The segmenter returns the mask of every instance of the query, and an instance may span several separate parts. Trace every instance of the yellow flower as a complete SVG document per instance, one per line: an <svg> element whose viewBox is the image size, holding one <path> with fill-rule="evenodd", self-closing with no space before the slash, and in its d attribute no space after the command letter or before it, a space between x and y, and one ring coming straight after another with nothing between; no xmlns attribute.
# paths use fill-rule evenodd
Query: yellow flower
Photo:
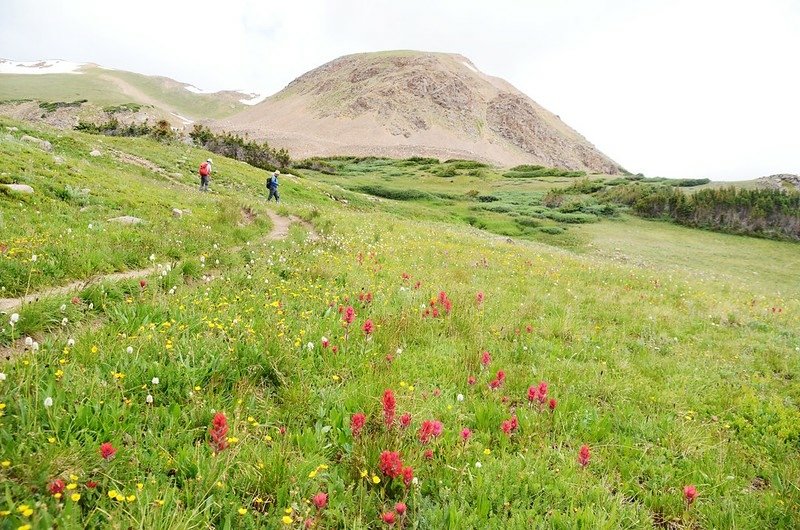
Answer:
<svg viewBox="0 0 800 530"><path fill-rule="evenodd" d="M285 513L288 514L292 514L293 510L293 508L292 507L288 507L285 509Z"/></svg>
<svg viewBox="0 0 800 530"><path fill-rule="evenodd" d="M485 448L487 449L483 449L485 450L483 451L485 455L487 455L491 454L491 450L489 448Z"/></svg>
<svg viewBox="0 0 800 530"><path fill-rule="evenodd" d="M163 506L165 503L165 501L159 499L154 502L159 506Z"/></svg>
<svg viewBox="0 0 800 530"><path fill-rule="evenodd" d="M77 484L75 483L68 483L66 487L67 490L73 490L77 488Z"/></svg>
<svg viewBox="0 0 800 530"><path fill-rule="evenodd" d="M7 510L3 510L1 511L0 512L0 516L6 516L10 515L11 511Z"/></svg>
<svg viewBox="0 0 800 530"><path fill-rule="evenodd" d="M56 442L56 438L52 437L49 437L48 440L49 443L54 444Z"/></svg>
<svg viewBox="0 0 800 530"><path fill-rule="evenodd" d="M290 515L286 515L282 517L282 522L286 525L291 525L293 521L292 517L288 516Z"/></svg>
<svg viewBox="0 0 800 530"><path fill-rule="evenodd" d="M3 403L0 403L0 410L4 410L6 407L7 406Z"/></svg>
<svg viewBox="0 0 800 530"><path fill-rule="evenodd" d="M71 481L76 481L78 480L78 476L71 474L69 477Z"/></svg>
<svg viewBox="0 0 800 530"><path fill-rule="evenodd" d="M142 490L144 486L143 483L137 483L137 488L138 490Z"/></svg>
<svg viewBox="0 0 800 530"><path fill-rule="evenodd" d="M238 509L238 513L241 515L245 515L247 513L247 509L246 509L242 507Z"/></svg>
<svg viewBox="0 0 800 530"><path fill-rule="evenodd" d="M76 493L75 493L71 495L71 500L76 502L80 500L81 496L80 494Z"/></svg>
<svg viewBox="0 0 800 530"><path fill-rule="evenodd" d="M3 460L5 461L0 462L0 466L5 467L9 467L11 463L11 462L7 460Z"/></svg>
<svg viewBox="0 0 800 530"><path fill-rule="evenodd" d="M29 508L22 512L22 515L25 517L30 517L33 513L33 509Z"/></svg>
<svg viewBox="0 0 800 530"><path fill-rule="evenodd" d="M310 478L314 478L317 474L317 470L313 470L309 473L308 477Z"/></svg>
<svg viewBox="0 0 800 530"><path fill-rule="evenodd" d="M202 388L198 385L197 384L194 388L195 391L200 391L201 389Z"/></svg>
<svg viewBox="0 0 800 530"><path fill-rule="evenodd" d="M332 378L334 382L338 382L340 379L341 378L337 375L333 375Z"/></svg>
<svg viewBox="0 0 800 530"><path fill-rule="evenodd" d="M17 530L31 530L31 526L27 524L19 526Z"/></svg>
<svg viewBox="0 0 800 530"><path fill-rule="evenodd" d="M125 499L129 502L132 502L136 500L136 496L134 495L130 495Z"/></svg>
<svg viewBox="0 0 800 530"><path fill-rule="evenodd" d="M363 470L361 470L360 473L361 478L363 478L367 477L368 473L369 472L365 469Z"/></svg>
<svg viewBox="0 0 800 530"><path fill-rule="evenodd" d="M96 345L93 345L91 349L92 354L93 353L97 353L98 349Z"/></svg>
<svg viewBox="0 0 800 530"><path fill-rule="evenodd" d="M112 489L113 490L109 490L107 494L108 494L109 498L115 499L113 498L117 497L118 493L117 491Z"/></svg>
<svg viewBox="0 0 800 530"><path fill-rule="evenodd" d="M56 499L60 499L62 496L62 494L60 493L55 493L54 496Z"/></svg>
<svg viewBox="0 0 800 530"><path fill-rule="evenodd" d="M372 482L375 484L379 484L381 480L378 476L374 475L372 477Z"/></svg>
<svg viewBox="0 0 800 530"><path fill-rule="evenodd" d="M227 439L228 443L233 444L237 443L240 440L236 437L228 437Z"/></svg>

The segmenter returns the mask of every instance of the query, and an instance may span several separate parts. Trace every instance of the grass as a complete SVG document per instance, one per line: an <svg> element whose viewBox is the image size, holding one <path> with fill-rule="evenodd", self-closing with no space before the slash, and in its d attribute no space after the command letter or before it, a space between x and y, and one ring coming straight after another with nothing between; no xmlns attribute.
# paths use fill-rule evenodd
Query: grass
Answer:
<svg viewBox="0 0 800 530"><path fill-rule="evenodd" d="M488 224L505 222L507 213L466 209L481 204L534 209L523 189L498 186L491 168L483 192L511 194L491 203L449 199L396 201L372 198L345 188L426 179L425 191L464 195L477 181L458 170L459 187L412 165L411 175L391 176L399 164L374 161L359 175L284 177L281 212L308 218L325 236L312 242L296 227L285 241L262 241L257 230L244 234L240 251L210 248L205 260L186 254L181 266L152 277L143 289L137 282L94 286L78 295L31 303L13 328L17 338L28 319L50 322L54 330L33 333L39 348L0 362L0 481L0 525L15 527L301 528L308 518L320 528L386 528L380 517L403 501L408 507L396 528L793 528L800 524L799 408L800 301L797 291L796 245L710 233L628 218L567 227L579 252L518 238L512 243L466 224L463 214ZM60 138L47 130L23 130L51 140L57 155L66 152L82 175L98 173L92 192L110 203L128 183L124 169L84 154L94 138L71 132ZM264 181L258 171L220 158L219 196L189 195L193 201L257 202ZM206 157L203 152L136 139L114 139L113 146L169 169ZM30 149L5 153L36 188L51 178L48 160ZM141 175L135 194L147 213L167 192L174 201L179 194L156 175ZM380 453L396 450L417 479L407 485L380 470ZM394 393L397 418L408 411L411 425L387 428L382 404L386 389ZM210 433L213 417L220 412L227 418L226 448L215 453ZM528 388L546 380L556 410L528 401ZM443 434L424 445L418 434L424 420L442 421ZM56 231L71 216L57 217L43 202L40 227ZM198 248L208 243L208 234L187 228L180 238ZM367 420L360 436L351 432L351 417L361 411ZM700 494L692 506L683 501L683 487L692 484ZM49 252L68 252L72 241L53 238ZM158 225L161 238L176 239L176 224ZM586 468L578 464L579 449L586 443L592 455ZM126 231L116 240L121 247L135 247L135 235ZM620 262L615 245L646 263ZM317 510L310 500L320 491L328 494L326 507ZM347 327L338 308L354 306L354 321ZM500 426L515 415L519 429L507 436ZM47 488L60 478L65 490L58 499ZM99 447L109 441L117 453L104 460ZM489 389L499 370L506 374L500 388ZM10 344L9 325L4 319L3 344ZM33 226L37 209L19 221ZM490 352L490 364L481 365L482 351ZM453 304L447 313L440 292Z"/></svg>

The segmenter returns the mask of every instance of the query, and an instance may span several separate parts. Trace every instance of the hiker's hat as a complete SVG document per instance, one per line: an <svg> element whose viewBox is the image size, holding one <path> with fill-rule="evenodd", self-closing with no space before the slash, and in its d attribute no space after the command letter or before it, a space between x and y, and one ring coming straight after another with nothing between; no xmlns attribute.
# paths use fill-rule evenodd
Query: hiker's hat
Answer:
<svg viewBox="0 0 800 530"><path fill-rule="evenodd" d="M279 170L275 170L275 174L277 175L281 173L280 172Z"/></svg>
<svg viewBox="0 0 800 530"><path fill-rule="evenodd" d="M212 163L212 161L210 158L205 162Z"/></svg>

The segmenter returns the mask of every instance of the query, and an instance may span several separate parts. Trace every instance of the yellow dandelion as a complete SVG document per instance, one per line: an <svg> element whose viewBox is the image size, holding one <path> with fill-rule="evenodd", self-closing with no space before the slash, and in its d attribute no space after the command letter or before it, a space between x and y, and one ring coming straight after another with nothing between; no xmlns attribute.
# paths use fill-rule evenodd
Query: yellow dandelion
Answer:
<svg viewBox="0 0 800 530"><path fill-rule="evenodd" d="M71 495L71 500L75 502L79 501L81 497L82 496L78 493L75 493Z"/></svg>
<svg viewBox="0 0 800 530"><path fill-rule="evenodd" d="M380 477L376 476L378 475L373 475L372 478L372 482L375 484L379 484L381 481Z"/></svg>
<svg viewBox="0 0 800 530"><path fill-rule="evenodd" d="M112 489L113 490L109 490L107 494L108 494L109 498L111 498L113 499L117 497L118 493L117 491Z"/></svg>
<svg viewBox="0 0 800 530"><path fill-rule="evenodd" d="M247 513L247 509L243 508L239 508L238 511L239 515L245 515Z"/></svg>
<svg viewBox="0 0 800 530"><path fill-rule="evenodd" d="M77 488L77 484L75 483L68 483L66 487L67 490L73 490Z"/></svg>
<svg viewBox="0 0 800 530"><path fill-rule="evenodd" d="M483 452L486 456L487 455L491 454L491 450L489 448L485 448Z"/></svg>
<svg viewBox="0 0 800 530"><path fill-rule="evenodd" d="M287 525L291 525L293 521L292 517L288 515L286 515L282 517L282 520L283 524Z"/></svg>
<svg viewBox="0 0 800 530"><path fill-rule="evenodd" d="M126 499L128 502L132 502L136 500L136 496L134 495L130 495L126 497Z"/></svg>
<svg viewBox="0 0 800 530"><path fill-rule="evenodd" d="M26 524L18 527L17 530L31 530L31 526L27 524Z"/></svg>
<svg viewBox="0 0 800 530"><path fill-rule="evenodd" d="M25 517L30 517L33 513L33 509L29 508L22 512L22 515Z"/></svg>

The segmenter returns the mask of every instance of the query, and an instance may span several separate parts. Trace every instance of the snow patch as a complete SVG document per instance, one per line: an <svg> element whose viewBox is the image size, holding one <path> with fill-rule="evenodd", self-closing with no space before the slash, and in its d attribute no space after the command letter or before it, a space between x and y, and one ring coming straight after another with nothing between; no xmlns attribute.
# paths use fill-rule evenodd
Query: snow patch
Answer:
<svg viewBox="0 0 800 530"><path fill-rule="evenodd" d="M27 62L22 62L0 59L0 74L17 74L30 75L53 74L82 74L78 70L83 67L86 63L80 63L58 60L47 60Z"/></svg>
<svg viewBox="0 0 800 530"><path fill-rule="evenodd" d="M257 94L253 93L252 94L246 94L252 97L249 99L240 99L239 102L248 105L255 105L262 102L268 97L266 94L262 95Z"/></svg>
<svg viewBox="0 0 800 530"><path fill-rule="evenodd" d="M200 89L192 85L184 85L184 88L189 91L196 94L214 94L218 91L212 91Z"/></svg>
<svg viewBox="0 0 800 530"><path fill-rule="evenodd" d="M462 61L462 64L472 71L476 73L480 73L479 72L474 66L469 63L465 61Z"/></svg>
<svg viewBox="0 0 800 530"><path fill-rule="evenodd" d="M172 112L169 113L179 119L186 125L193 123L194 123L194 121L187 118L176 113Z"/></svg>

